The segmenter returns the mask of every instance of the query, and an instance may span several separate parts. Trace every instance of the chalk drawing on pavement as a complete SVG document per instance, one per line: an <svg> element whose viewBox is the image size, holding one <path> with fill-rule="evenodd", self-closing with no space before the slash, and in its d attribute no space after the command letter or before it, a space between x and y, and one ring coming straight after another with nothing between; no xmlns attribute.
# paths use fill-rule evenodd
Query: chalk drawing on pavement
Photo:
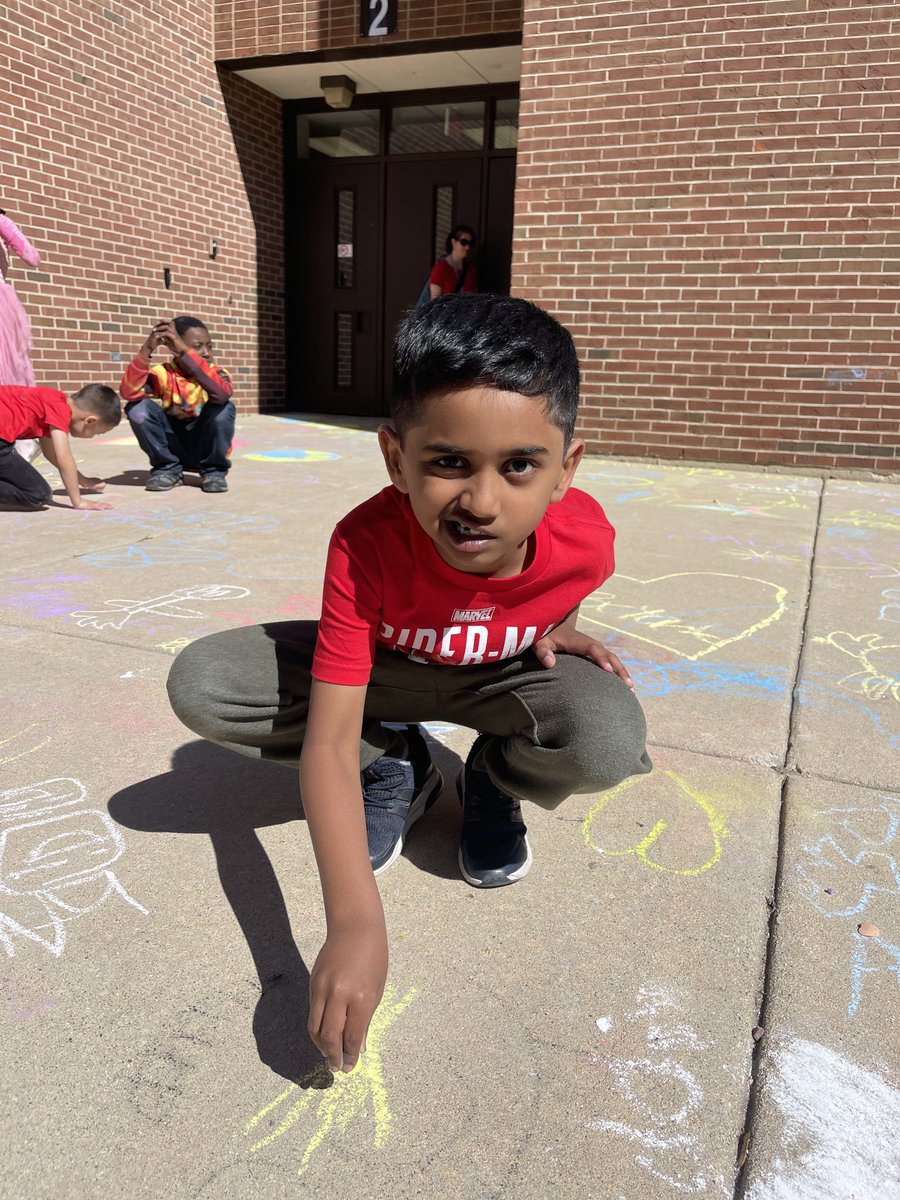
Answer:
<svg viewBox="0 0 900 1200"><path fill-rule="evenodd" d="M30 745L25 749L21 749L22 742L16 742L17 739L24 739L30 732L38 727L36 723L32 723L19 732L0 740L0 766L5 765L36 752L48 744L52 738L48 735L34 745ZM8 752L4 749L9 746Z"/></svg>
<svg viewBox="0 0 900 1200"><path fill-rule="evenodd" d="M787 589L762 579L715 572L682 572L643 580L616 574L600 592L596 592L582 604L580 620L641 640L690 661L695 661L753 636L778 621L786 610ZM713 602L711 607L702 606L701 596Z"/></svg>
<svg viewBox="0 0 900 1200"><path fill-rule="evenodd" d="M140 614L152 614L168 618L195 619L204 615L201 611L185 606L186 601L205 601L245 597L250 594L249 589L232 585L208 584L181 588L158 597L131 600L111 599L106 601L106 609L90 611L84 610L71 613L79 627L93 627L99 630L108 629L121 630L130 619Z"/></svg>
<svg viewBox="0 0 900 1200"><path fill-rule="evenodd" d="M870 996L869 1005L881 998L886 1009L896 1005L900 986L900 948L883 936L863 937L856 928L861 918L880 923L888 913L900 915L900 864L896 855L900 840L900 798L881 796L877 804L821 810L809 814L808 821L826 830L816 840L800 847L795 869L800 893L823 917L842 919L850 945L850 991L846 1014L853 1019L860 1011L865 990Z"/></svg>
<svg viewBox="0 0 900 1200"><path fill-rule="evenodd" d="M707 1132L715 1123L696 1068L701 1055L716 1054L715 1047L677 1016L687 1008L681 996L655 984L639 990L638 1008L613 1023L617 1036L602 1038L600 1048L587 1056L592 1066L608 1072L610 1083L592 1092L602 1098L604 1114L586 1122L587 1129L616 1137L634 1146L634 1162L648 1174L681 1194L711 1193L727 1194L724 1176L708 1165L712 1156L706 1143ZM638 1058L609 1053L610 1044L634 1039L627 1026L639 1026L636 1032L645 1044Z"/></svg>
<svg viewBox="0 0 900 1200"><path fill-rule="evenodd" d="M895 1133L900 1124L900 1093L881 1077L831 1048L783 1033L775 1036L764 1064L763 1098L771 1101L780 1114L784 1126L782 1134L768 1140L773 1152L751 1179L745 1200L838 1200L845 1197L873 1198L895 1195L900 1174L900 1142Z"/></svg>
<svg viewBox="0 0 900 1200"><path fill-rule="evenodd" d="M645 866L665 874L687 877L700 875L714 867L721 858L724 839L728 836L725 819L716 806L718 801L688 783L673 772L656 770L650 775L627 779L601 796L591 809L582 826L584 840L598 853L612 857L633 857Z"/></svg>
<svg viewBox="0 0 900 1200"><path fill-rule="evenodd" d="M86 788L76 779L59 777L28 786L0 792L0 940L0 945L10 959L16 955L17 941L32 942L58 958L65 950L68 924L97 910L114 895L146 916L148 910L128 894L111 869L126 848L120 831L107 813L86 807Z"/></svg>
<svg viewBox="0 0 900 1200"><path fill-rule="evenodd" d="M394 987L388 983L381 1002L372 1019L366 1039L367 1047L352 1072L335 1074L332 1085L324 1090L292 1084L256 1113L244 1127L245 1135L253 1134L272 1113L279 1122L272 1131L259 1138L249 1148L250 1154L263 1150L299 1123L308 1139L298 1164L297 1175L304 1175L315 1153L331 1134L345 1130L354 1119L365 1124L371 1123L372 1146L381 1148L389 1138L393 1121L384 1074L383 1051L386 1032L417 995L417 988L411 988L400 1000ZM310 1133L309 1113L316 1124Z"/></svg>
<svg viewBox="0 0 900 1200"><path fill-rule="evenodd" d="M868 633L857 635L844 631L835 631L825 636L812 637L813 643L829 646L856 661L858 669L840 679L837 686L849 692L863 695L867 698L880 700L889 697L900 702L900 643L886 642L880 634Z"/></svg>
<svg viewBox="0 0 900 1200"><path fill-rule="evenodd" d="M302 463L313 462L318 463L340 459L341 455L334 452L312 449L308 450L292 448L279 448L270 450L251 453L242 455L243 458L253 461L281 463Z"/></svg>

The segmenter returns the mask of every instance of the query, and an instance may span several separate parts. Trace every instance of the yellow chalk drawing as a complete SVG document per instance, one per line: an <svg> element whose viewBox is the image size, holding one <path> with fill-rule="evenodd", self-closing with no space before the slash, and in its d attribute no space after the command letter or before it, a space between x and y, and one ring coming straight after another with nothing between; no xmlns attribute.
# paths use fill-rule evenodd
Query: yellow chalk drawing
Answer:
<svg viewBox="0 0 900 1200"><path fill-rule="evenodd" d="M165 651L173 655L177 655L182 649L191 644L193 639L183 637L178 638L162 643L157 644L157 648Z"/></svg>
<svg viewBox="0 0 900 1200"><path fill-rule="evenodd" d="M857 692L869 698L880 700L889 697L900 702L900 644L884 642L880 634L853 635L845 631L835 631L825 636L818 636L811 639L815 643L828 645L849 656L859 664L859 669L841 679L837 685L848 691Z"/></svg>
<svg viewBox="0 0 900 1200"><path fill-rule="evenodd" d="M395 1000L396 990L388 984L380 1005L373 1017L367 1036L367 1047L352 1072L335 1074L333 1082L326 1090L311 1088L303 1089L297 1084L292 1084L251 1118L243 1132L249 1134L270 1114L300 1090L302 1096L288 1110L275 1129L250 1147L250 1154L263 1149L287 1132L318 1101L315 1113L318 1124L308 1141L298 1167L298 1176L305 1173L315 1152L333 1129L344 1130L356 1115L374 1121L373 1145L377 1148L383 1146L390 1133L392 1121L384 1079L382 1049L386 1031L417 995L417 988L411 988L401 1000Z"/></svg>
<svg viewBox="0 0 900 1200"><path fill-rule="evenodd" d="M610 850L599 844L593 827L609 804L630 788L646 782L646 777L628 779L603 795L591 809L582 826L583 835L588 846L600 853L612 857L634 856L646 866L666 874L687 877L700 875L715 866L721 858L723 840L729 833L723 816L716 809L711 798L693 788L673 772L667 770L654 773L652 777L656 781L662 774L675 783L679 799L687 798L702 814L709 840L704 836L706 846L712 848L704 862L694 866L675 868L667 866L655 859L650 852L669 827L669 821L658 819L650 830L635 844L622 849Z"/></svg>
<svg viewBox="0 0 900 1200"><path fill-rule="evenodd" d="M36 745L32 746L27 749L5 755L0 758L0 765L4 765L17 760L37 751L47 745L51 739L49 735ZM0 748L11 742L16 738L23 737L31 730L37 727L37 723L32 723L18 733L14 734L7 738L0 740Z"/></svg>
<svg viewBox="0 0 900 1200"><path fill-rule="evenodd" d="M855 527L877 530L900 531L900 517L894 517L890 514L882 514L870 510L854 509L845 514L841 514L833 518L832 525L851 525Z"/></svg>
<svg viewBox="0 0 900 1200"><path fill-rule="evenodd" d="M765 580L720 572L682 572L643 580L616 573L608 586L585 602L582 607L581 620L650 644L693 662L752 636L776 622L786 610L787 589ZM772 593L767 599L772 608L761 619L731 634L718 635L708 625L694 624L688 616L673 616L670 608L680 606L683 611L712 608L727 612L729 607L739 611L743 607L760 608L760 603L747 598L748 584ZM624 591L646 589L650 594L657 585L666 607L653 607L617 599ZM731 604L723 594L723 580L736 581L739 591ZM643 633L646 629L663 631L656 638ZM699 644L703 648L688 652ZM716 612L717 623L722 620Z"/></svg>

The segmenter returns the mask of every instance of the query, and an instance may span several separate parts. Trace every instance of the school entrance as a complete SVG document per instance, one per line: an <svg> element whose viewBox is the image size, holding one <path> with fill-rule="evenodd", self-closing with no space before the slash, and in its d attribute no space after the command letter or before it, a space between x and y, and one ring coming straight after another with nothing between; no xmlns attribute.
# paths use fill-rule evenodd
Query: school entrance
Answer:
<svg viewBox="0 0 900 1200"><path fill-rule="evenodd" d="M516 86L504 85L490 89L359 97L353 110L330 111L306 102L286 103L286 181L287 357L296 387L294 399L306 411L338 415L386 415L390 395L391 349L397 322L418 299L433 263L446 252L445 239L456 222L471 225L478 233L476 264L480 291L509 292L518 107Z"/></svg>

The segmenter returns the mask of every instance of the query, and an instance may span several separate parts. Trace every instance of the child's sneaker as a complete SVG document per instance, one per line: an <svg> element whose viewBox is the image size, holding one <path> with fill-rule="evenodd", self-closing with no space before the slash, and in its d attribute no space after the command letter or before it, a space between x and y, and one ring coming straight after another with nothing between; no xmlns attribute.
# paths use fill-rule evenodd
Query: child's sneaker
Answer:
<svg viewBox="0 0 900 1200"><path fill-rule="evenodd" d="M524 877L530 869L533 860L518 800L497 788L485 772L474 769L471 764L480 742L480 737L473 746L457 785L463 807L463 818L458 859L461 872L466 881L475 887L496 887L510 884Z"/></svg>
<svg viewBox="0 0 900 1200"><path fill-rule="evenodd" d="M411 827L437 799L443 787L442 776L432 762L424 738L416 725L406 728L407 754L405 758L382 757L361 772L361 777L369 853L373 871L377 875L387 869L401 853L405 837Z"/></svg>

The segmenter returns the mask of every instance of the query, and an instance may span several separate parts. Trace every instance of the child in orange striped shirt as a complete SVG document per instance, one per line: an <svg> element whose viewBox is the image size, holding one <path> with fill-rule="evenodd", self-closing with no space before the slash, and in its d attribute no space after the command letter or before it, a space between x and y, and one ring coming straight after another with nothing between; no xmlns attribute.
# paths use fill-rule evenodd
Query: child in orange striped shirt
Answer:
<svg viewBox="0 0 900 1200"><path fill-rule="evenodd" d="M213 362L213 344L208 330L201 320L188 315L156 323L136 356L128 366L120 386L126 414L139 444L150 460L151 473L145 490L157 492L168 491L182 483L184 470L199 470L202 490L209 493L226 492L235 419L231 378L227 371ZM152 364L153 353L160 344L169 347L173 356L169 362Z"/></svg>

